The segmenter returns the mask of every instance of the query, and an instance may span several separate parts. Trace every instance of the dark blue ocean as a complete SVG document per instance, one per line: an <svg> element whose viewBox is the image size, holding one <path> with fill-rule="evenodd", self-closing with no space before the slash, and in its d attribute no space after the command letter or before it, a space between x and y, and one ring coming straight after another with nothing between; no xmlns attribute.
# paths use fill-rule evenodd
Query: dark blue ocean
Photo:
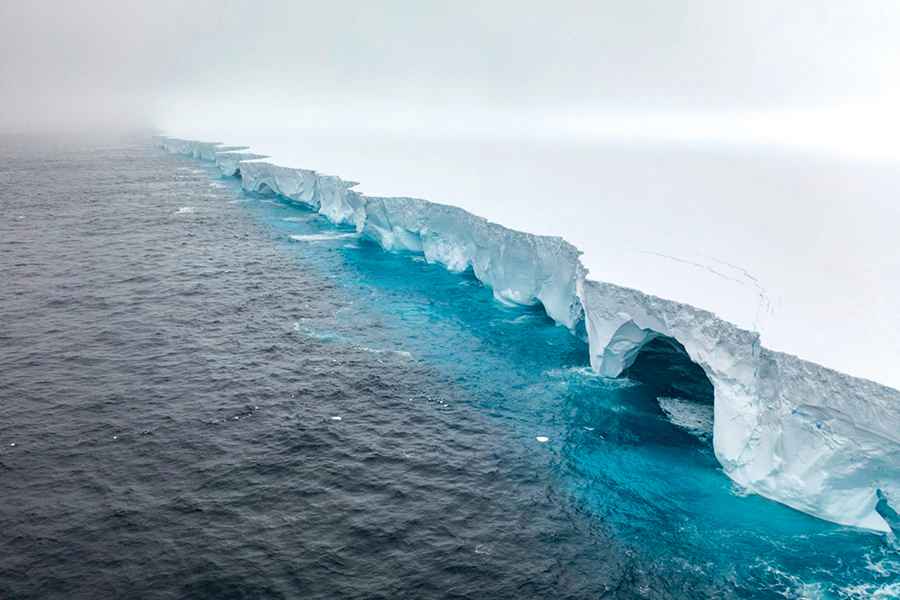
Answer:
<svg viewBox="0 0 900 600"><path fill-rule="evenodd" d="M536 309L506 308L472 276L455 275L414 255L391 254L282 199L245 195L236 179L223 179L211 164L163 154L149 137L99 139L6 137L0 145L0 599L57 598L900 598L900 547L895 539L841 527L742 492L720 471L709 442L709 398L685 365L667 366L665 348L647 356L626 379L609 380L591 374L585 344Z"/></svg>

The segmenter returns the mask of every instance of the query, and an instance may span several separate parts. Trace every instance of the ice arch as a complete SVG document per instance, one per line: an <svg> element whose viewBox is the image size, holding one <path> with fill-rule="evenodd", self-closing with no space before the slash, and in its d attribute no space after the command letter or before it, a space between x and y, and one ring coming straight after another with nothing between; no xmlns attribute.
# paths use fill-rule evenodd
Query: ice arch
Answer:
<svg viewBox="0 0 900 600"><path fill-rule="evenodd" d="M710 312L645 294L639 291L605 283L586 280L578 288L585 311L585 322L590 344L590 356L592 367L604 376L617 377L627 368L645 345L661 335L678 341L692 361L702 368L713 387L716 400L714 411L714 446L717 457L726 469L737 467L753 440L753 433L759 425L759 411L753 400L756 384L756 367L760 355L759 335L723 321Z"/></svg>
<svg viewBox="0 0 900 600"><path fill-rule="evenodd" d="M792 507L836 522L885 532L891 529L878 507L884 497L894 507L900 494L895 468L900 462L900 436L892 423L896 423L897 394L876 384L847 376L797 358L761 347L757 333L743 330L705 310L602 282L583 280L578 287L584 310L592 367L605 376L618 377L646 345L661 336L678 340L691 360L702 368L714 388L713 448L726 475L742 486Z"/></svg>

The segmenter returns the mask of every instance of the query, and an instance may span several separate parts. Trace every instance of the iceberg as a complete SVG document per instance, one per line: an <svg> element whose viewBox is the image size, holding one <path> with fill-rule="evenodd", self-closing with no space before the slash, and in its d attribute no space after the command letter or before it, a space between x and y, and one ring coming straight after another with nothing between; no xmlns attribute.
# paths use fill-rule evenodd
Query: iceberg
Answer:
<svg viewBox="0 0 900 600"><path fill-rule="evenodd" d="M757 331L736 324L690 304L669 300L634 289L588 278L578 249L561 238L515 231L459 208L414 198L371 196L353 190L357 183L306 169L289 168L262 161L263 155L240 152L246 148L162 136L160 144L166 151L215 162L224 176L240 176L242 188L249 192L275 194L309 207L336 224L348 225L385 249L414 252L455 272L471 270L502 303L540 306L559 324L588 339L591 367L603 376L618 377L631 366L645 345L660 337L676 339L692 361L702 368L714 389L713 449L725 473L736 483L755 493L831 522L882 532L892 531L884 514L898 511L900 499L900 391L868 380L856 378L782 352L765 349Z"/></svg>

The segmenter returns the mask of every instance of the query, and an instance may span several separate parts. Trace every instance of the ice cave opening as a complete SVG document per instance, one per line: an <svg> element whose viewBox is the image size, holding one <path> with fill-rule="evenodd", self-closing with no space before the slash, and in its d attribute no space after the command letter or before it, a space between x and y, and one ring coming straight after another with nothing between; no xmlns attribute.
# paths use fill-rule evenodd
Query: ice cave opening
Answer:
<svg viewBox="0 0 900 600"><path fill-rule="evenodd" d="M633 362L622 372L622 376L649 386L658 396L680 398L705 404L712 405L714 397L713 385L700 365L692 361L683 345L674 338L659 335L642 346L634 358Z"/></svg>

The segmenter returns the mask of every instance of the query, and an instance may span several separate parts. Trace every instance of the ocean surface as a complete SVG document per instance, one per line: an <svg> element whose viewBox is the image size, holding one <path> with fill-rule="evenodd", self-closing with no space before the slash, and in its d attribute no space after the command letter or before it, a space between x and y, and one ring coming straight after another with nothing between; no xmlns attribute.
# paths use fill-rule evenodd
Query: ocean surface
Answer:
<svg viewBox="0 0 900 600"><path fill-rule="evenodd" d="M620 380L592 375L584 343L534 309L504 307L472 276L452 274L413 255L389 253L279 198L247 195L207 163L165 154L147 137L105 139L0 137L0 598L900 598L900 547L897 540L825 522L740 490L720 470L711 449L711 394L705 381L674 347L654 346Z"/></svg>

